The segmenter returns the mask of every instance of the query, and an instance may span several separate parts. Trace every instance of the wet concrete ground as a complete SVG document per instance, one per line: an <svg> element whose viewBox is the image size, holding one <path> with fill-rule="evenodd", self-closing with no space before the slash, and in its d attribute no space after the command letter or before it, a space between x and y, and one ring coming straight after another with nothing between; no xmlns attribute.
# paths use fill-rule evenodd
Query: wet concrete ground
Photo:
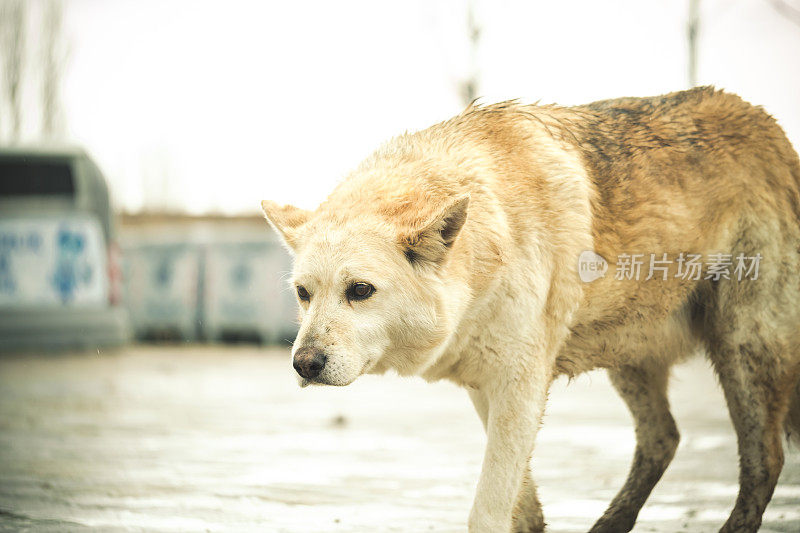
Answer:
<svg viewBox="0 0 800 533"><path fill-rule="evenodd" d="M485 441L482 429L465 393L454 386L388 377L364 377L349 388L297 388L285 349L206 347L136 347L115 353L3 357L0 361L0 531L85 531L464 532ZM591 373L569 384L560 380L554 388L533 463L551 532L586 532L624 481L634 444L629 415L602 373ZM720 392L704 360L697 360L677 369L670 394L683 439L676 458L642 512L635 532L715 532L726 518L736 496L737 463L734 436ZM788 452L786 466L761 530L767 532L800 532L800 451Z"/></svg>

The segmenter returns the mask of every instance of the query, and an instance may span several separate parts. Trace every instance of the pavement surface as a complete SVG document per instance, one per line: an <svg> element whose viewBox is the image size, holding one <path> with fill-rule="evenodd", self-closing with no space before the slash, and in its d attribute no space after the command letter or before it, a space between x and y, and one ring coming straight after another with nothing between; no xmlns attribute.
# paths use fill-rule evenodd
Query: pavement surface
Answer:
<svg viewBox="0 0 800 533"><path fill-rule="evenodd" d="M482 457L485 435L464 391L446 383L429 385L419 380L368 376L345 388L297 388L286 349L191 347L135 347L112 353L0 357L0 531L99 531L464 532ZM628 413L602 373L591 373L570 382L559 380L553 388L543 429L538 439L533 466L550 532L585 532L605 508L625 478L635 443ZM671 388L672 405L683 438L673 463L641 512L635 532L717 532L732 507L737 491L737 456L734 436L721 393L704 359L677 367ZM765 518L763 532L800 532L800 451L787 452L786 466Z"/></svg>

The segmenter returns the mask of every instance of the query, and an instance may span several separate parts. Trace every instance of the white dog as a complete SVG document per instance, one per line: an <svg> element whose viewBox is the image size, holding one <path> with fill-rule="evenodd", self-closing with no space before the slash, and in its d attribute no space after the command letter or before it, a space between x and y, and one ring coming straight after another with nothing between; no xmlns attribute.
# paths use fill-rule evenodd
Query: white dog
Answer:
<svg viewBox="0 0 800 533"><path fill-rule="evenodd" d="M783 464L782 428L800 432L800 254L800 162L789 142L771 117L735 96L705 87L654 98L627 98L568 108L502 104L469 108L451 120L389 142L348 177L314 213L263 201L264 214L295 255L294 280L303 320L293 351L294 365L304 384L347 385L363 374L390 370L431 380L449 379L467 389L487 431L488 443L468 527L471 532L543 531L544 521L528 465L550 384L555 376L604 367L635 417L637 451L628 480L592 532L629 531L649 494L671 460L679 439L666 396L669 367L697 350L704 350L718 373L739 439L741 491L723 532L756 532ZM698 277L686 276L685 253L743 259L764 258L754 278L719 272L720 265ZM626 268L635 257L661 260L658 276L635 276ZM586 256L608 263L608 268L582 282L577 262Z"/></svg>

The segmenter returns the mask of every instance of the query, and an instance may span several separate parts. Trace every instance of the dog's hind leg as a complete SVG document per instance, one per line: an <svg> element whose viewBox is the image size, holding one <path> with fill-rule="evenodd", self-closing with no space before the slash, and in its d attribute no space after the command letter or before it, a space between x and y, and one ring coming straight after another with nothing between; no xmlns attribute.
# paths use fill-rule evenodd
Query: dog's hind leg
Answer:
<svg viewBox="0 0 800 533"><path fill-rule="evenodd" d="M739 491L732 513L720 531L724 533L751 533L759 530L763 514L772 496L784 462L784 454L782 438L783 426L796 385L800 368L798 357L800 310L797 305L800 295L800 256L796 253L800 245L800 233L794 227L793 217L790 226L784 226L785 236L767 227L753 225L745 226L736 240L738 249L733 250L734 258L737 253L750 257L762 254L764 258L756 278L740 279L736 276L710 283L705 292L704 334L707 354L717 373L737 436L739 459Z"/></svg>
<svg viewBox="0 0 800 533"><path fill-rule="evenodd" d="M780 367L775 349L753 343L748 343L737 346L716 346L709 354L713 362L726 397L732 421L737 434L740 461L739 492L733 511L722 529L722 533L742 533L755 532L759 529L764 511L772 495L784 462L783 444L781 439L783 423L794 389L797 373Z"/></svg>
<svg viewBox="0 0 800 533"><path fill-rule="evenodd" d="M513 533L540 533L544 531L545 525L543 514L535 483L532 478L530 466L528 466L525 472L513 515ZM488 421L488 401L480 390L469 389L469 395L485 429Z"/></svg>
<svg viewBox="0 0 800 533"><path fill-rule="evenodd" d="M608 371L612 384L626 403L634 419L637 444L633 461L627 480L604 514L591 529L589 533L626 532L632 529L641 508L671 461L679 442L679 434L669 408L667 389L669 366L660 362L647 360L634 366L623 366Z"/></svg>

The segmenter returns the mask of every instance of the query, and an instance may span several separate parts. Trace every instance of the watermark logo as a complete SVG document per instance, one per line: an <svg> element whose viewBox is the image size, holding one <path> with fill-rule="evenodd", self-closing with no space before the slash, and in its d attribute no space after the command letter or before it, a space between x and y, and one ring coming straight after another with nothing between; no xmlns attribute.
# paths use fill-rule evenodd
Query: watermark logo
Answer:
<svg viewBox="0 0 800 533"><path fill-rule="evenodd" d="M581 280L586 283L590 283L600 278L604 277L608 269L608 262L601 256L594 251L586 250L579 255L578 262L578 273Z"/></svg>
<svg viewBox="0 0 800 533"><path fill-rule="evenodd" d="M741 254L735 255L728 253L713 253L706 255L682 252L672 256L666 253L656 254L634 254L620 253L616 259L614 277L616 281L639 280L648 281L654 279L665 281L669 279L721 281L719 280L755 280L759 278L762 255L758 253L752 256ZM588 283L604 277L609 267L607 261L594 251L584 251L578 257L578 271L581 281Z"/></svg>

